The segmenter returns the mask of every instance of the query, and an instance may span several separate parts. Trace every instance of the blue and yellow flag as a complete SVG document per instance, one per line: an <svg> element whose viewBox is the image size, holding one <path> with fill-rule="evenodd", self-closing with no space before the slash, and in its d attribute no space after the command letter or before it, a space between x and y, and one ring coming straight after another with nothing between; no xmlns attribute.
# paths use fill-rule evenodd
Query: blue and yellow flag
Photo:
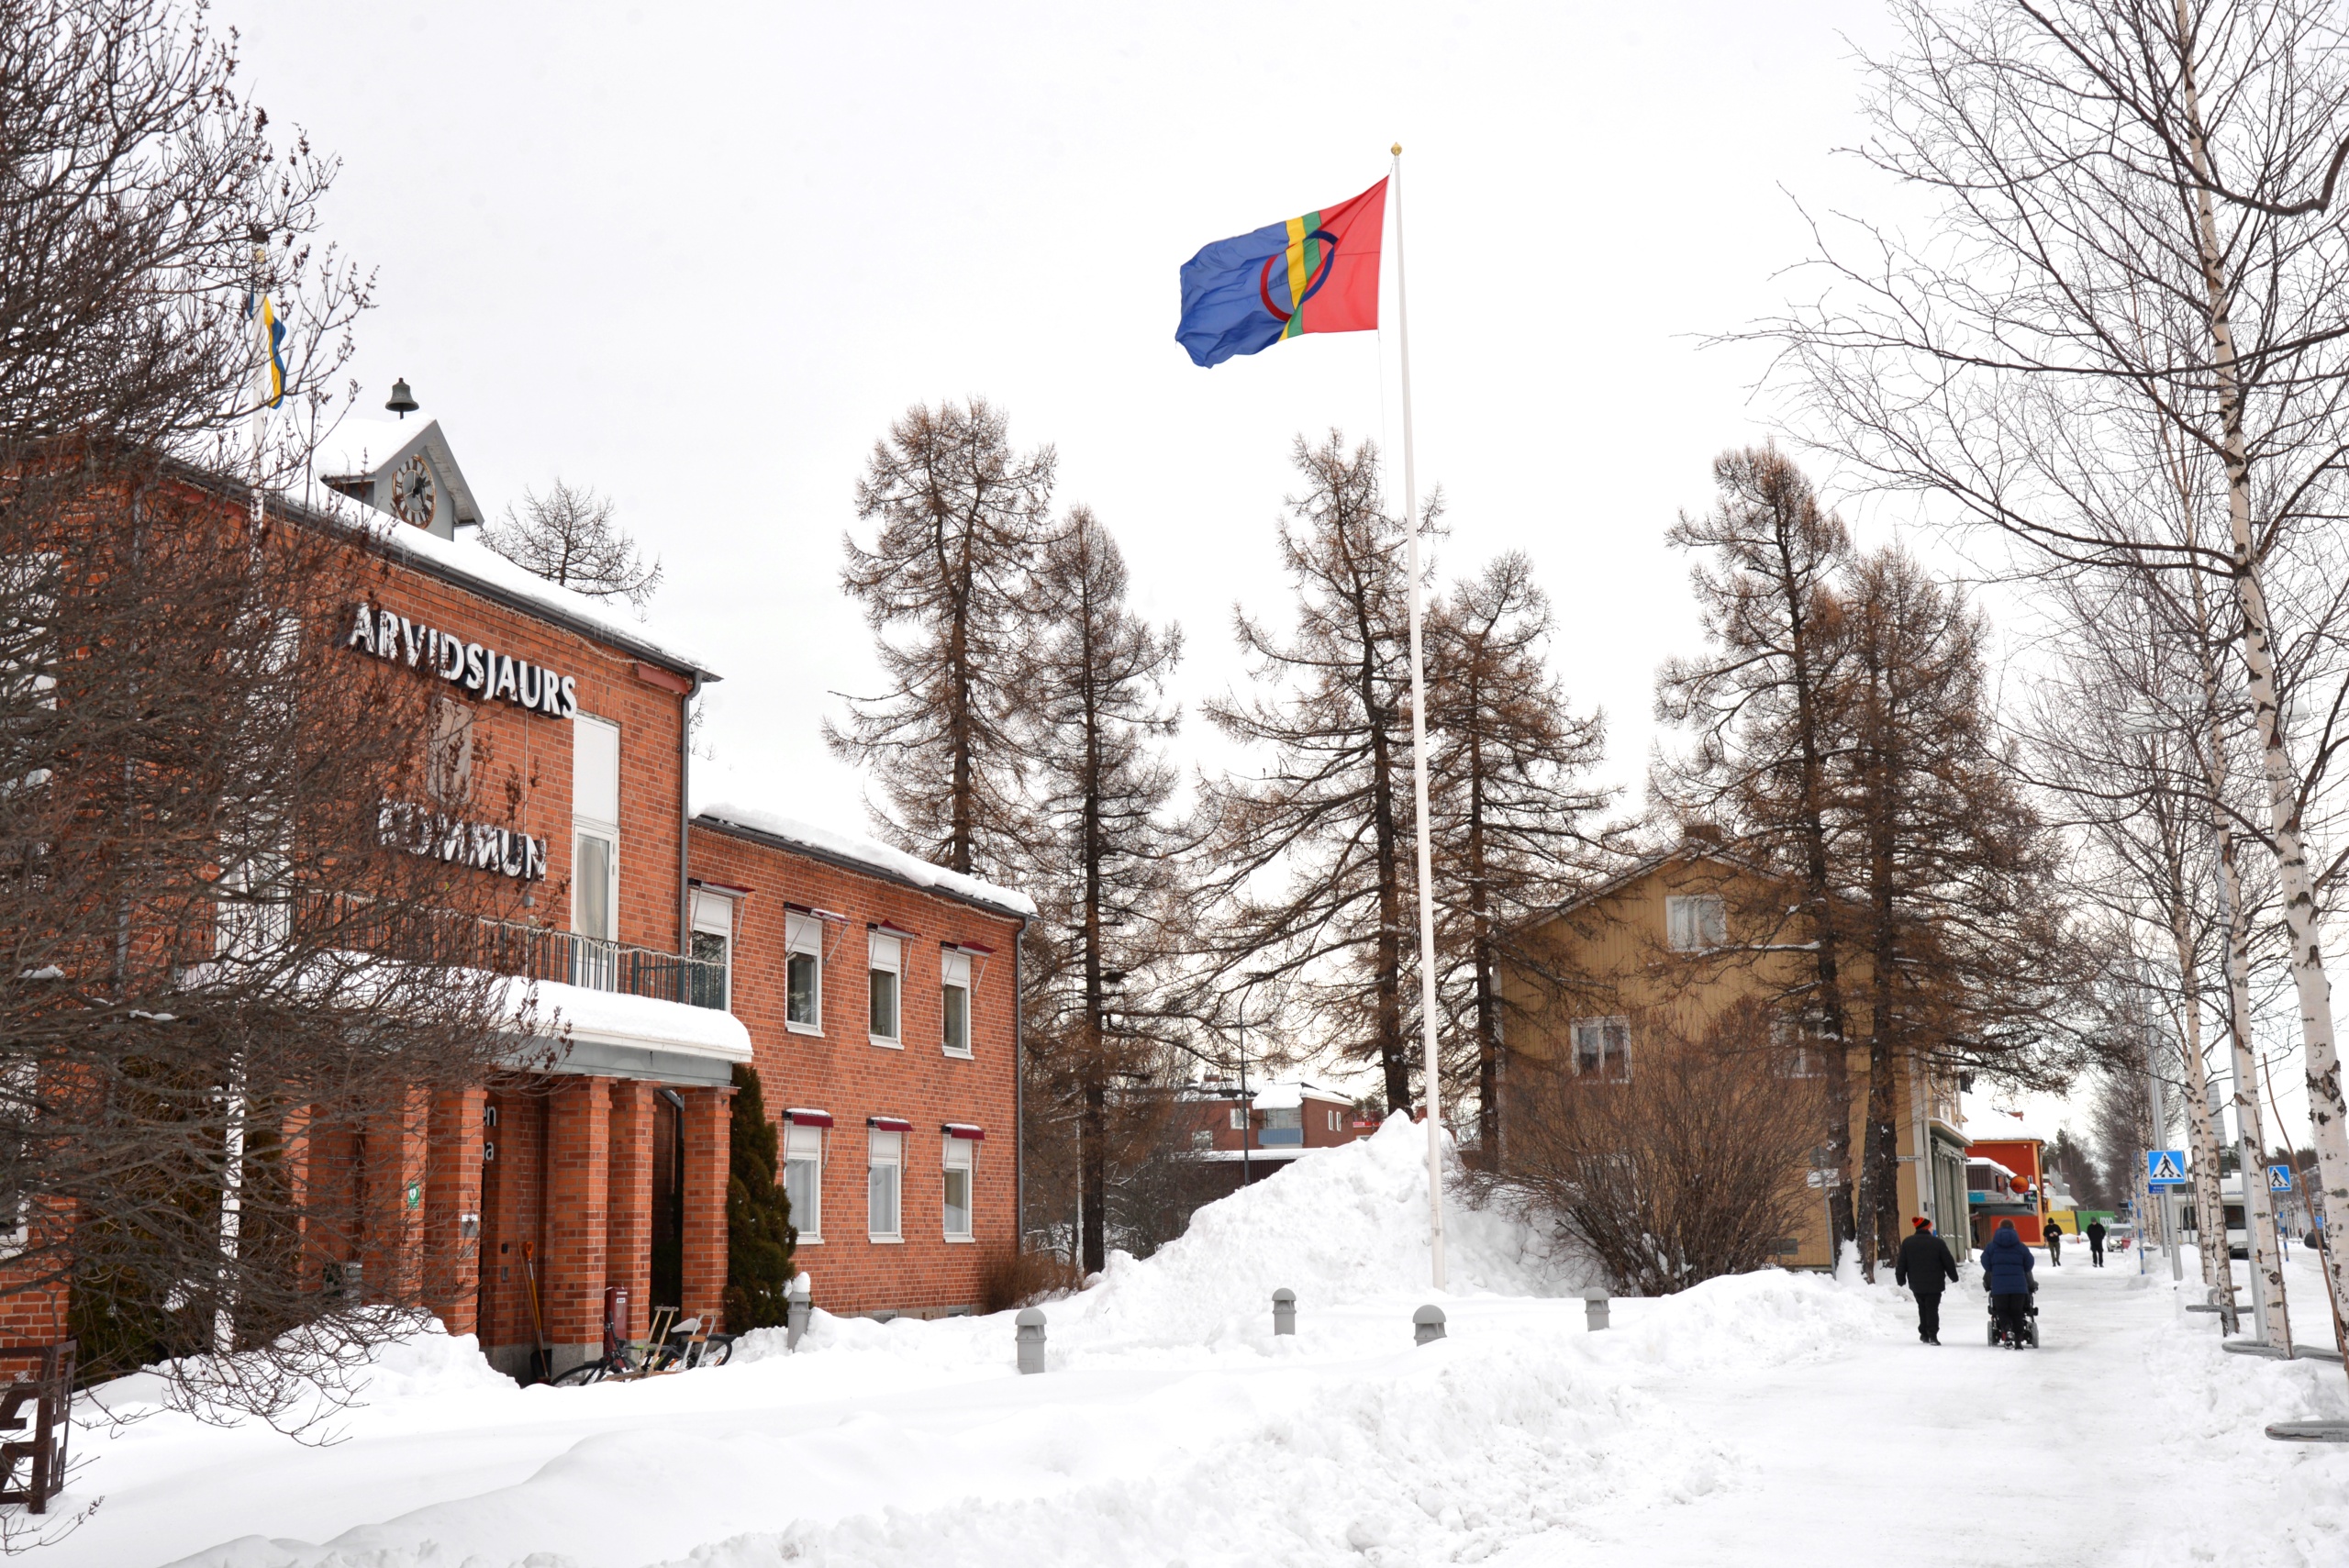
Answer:
<svg viewBox="0 0 2349 1568"><path fill-rule="evenodd" d="M281 404L284 390L285 373L282 354L282 346L285 327L278 316L273 300L265 295L248 294L245 313L249 319L254 318L257 311L265 336L270 373L270 392L265 401L266 406L273 409Z"/></svg>

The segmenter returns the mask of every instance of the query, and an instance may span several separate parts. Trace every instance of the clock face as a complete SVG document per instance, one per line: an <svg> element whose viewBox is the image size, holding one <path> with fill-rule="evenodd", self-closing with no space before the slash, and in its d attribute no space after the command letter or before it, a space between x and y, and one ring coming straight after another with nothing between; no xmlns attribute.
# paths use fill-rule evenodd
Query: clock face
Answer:
<svg viewBox="0 0 2349 1568"><path fill-rule="evenodd" d="M410 457L392 476L391 509L405 521L417 527L429 527L435 514L437 504L437 491L431 471L421 454Z"/></svg>

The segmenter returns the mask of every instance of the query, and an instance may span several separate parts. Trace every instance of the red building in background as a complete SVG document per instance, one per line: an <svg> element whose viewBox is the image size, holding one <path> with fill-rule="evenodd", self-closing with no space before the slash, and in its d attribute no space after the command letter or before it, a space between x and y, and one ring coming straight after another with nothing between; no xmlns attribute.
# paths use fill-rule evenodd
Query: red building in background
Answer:
<svg viewBox="0 0 2349 1568"><path fill-rule="evenodd" d="M2011 1219L2021 1240L2029 1246L2043 1244L2046 1194L2042 1158L2043 1140L2027 1138L1972 1140L1967 1145L1969 1220L1975 1246L1985 1246L2002 1220Z"/></svg>

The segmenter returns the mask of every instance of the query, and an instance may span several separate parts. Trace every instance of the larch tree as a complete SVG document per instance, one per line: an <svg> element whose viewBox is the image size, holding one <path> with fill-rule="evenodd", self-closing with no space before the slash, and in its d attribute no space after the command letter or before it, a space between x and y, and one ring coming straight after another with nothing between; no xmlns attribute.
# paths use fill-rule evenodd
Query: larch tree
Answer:
<svg viewBox="0 0 2349 1568"><path fill-rule="evenodd" d="M1292 457L1306 483L1278 527L1279 554L1297 593L1295 628L1284 634L1236 611L1237 638L1257 691L1210 701L1208 716L1229 738L1268 753L1264 773L1209 781L1203 794L1216 822L1207 852L1212 887L1231 910L1226 935L1209 943L1209 960L1224 973L1281 982L1342 1056L1376 1064L1390 1111L1413 1105L1408 975L1412 886L1410 667L1404 520L1386 509L1377 448L1367 440L1350 449L1336 430L1318 446L1297 437Z"/></svg>
<svg viewBox="0 0 2349 1568"><path fill-rule="evenodd" d="M1515 551L1494 560L1479 576L1458 584L1431 617L1428 631L1431 774L1441 989L1455 1045L1446 1075L1475 1089L1481 1157L1494 1169L1501 1163L1508 1006L1497 976L1504 962L1545 995L1570 994L1580 977L1558 972L1553 951L1526 938L1531 915L1564 902L1591 879L1603 847L1592 818L1614 799L1614 792L1589 780L1604 751L1603 720L1574 715L1547 659L1555 624L1549 599L1534 583L1530 558Z"/></svg>
<svg viewBox="0 0 2349 1568"><path fill-rule="evenodd" d="M1113 537L1088 508L1077 506L1042 552L1028 600L1036 632L1019 670L1021 736L1030 760L1027 858L1041 917L1031 927L1025 1008L1031 1097L1075 1130L1082 1266L1089 1273L1106 1266L1114 1188L1158 1150L1153 1135L1164 1110L1159 1096L1126 1092L1156 1085L1173 1038L1154 996L1173 980L1189 829L1174 810L1180 775L1164 752L1180 722L1164 692L1182 649L1179 628L1152 627L1129 606L1127 566Z"/></svg>
<svg viewBox="0 0 2349 1568"><path fill-rule="evenodd" d="M875 695L851 697L847 726L826 723L824 736L837 756L875 774L885 801L872 804L876 828L895 846L962 873L1000 873L1018 862L1023 751L1014 720L1011 679L1020 662L1028 624L1023 606L1040 552L1048 536L1056 457L1049 445L1021 453L1010 445L1007 417L981 398L961 405L915 406L876 443L856 493L859 517L878 526L870 549L847 537L841 585L861 606L875 638L885 688Z"/></svg>
<svg viewBox="0 0 2349 1568"><path fill-rule="evenodd" d="M1830 791L1851 825L1840 875L1859 912L1854 948L1867 956L1868 1072L1857 1200L1870 1262L1890 1257L1905 1230L1898 1207L1899 1095L1903 1073L1920 1093L1931 1073L1971 1070L2034 1087L2060 1086L2076 1052L2062 1020L2086 978L2055 889L2060 848L2019 787L2017 761L1990 703L1987 620L1905 552L1891 548L1857 558L1845 574L1840 730L1829 767Z"/></svg>
<svg viewBox="0 0 2349 1568"><path fill-rule="evenodd" d="M617 522L615 503L588 486L574 486L557 476L544 496L527 490L519 510L509 506L504 517L483 527L483 544L553 584L598 599L621 599L641 612L660 585L664 573L657 556L648 566L638 545Z"/></svg>
<svg viewBox="0 0 2349 1568"><path fill-rule="evenodd" d="M1794 890L1793 902L1768 891L1732 913L1736 949L1792 947L1805 956L1785 1003L1822 1042L1821 1143L1835 1248L1853 1239L1848 947L1854 938L1852 911L1838 875L1842 828L1828 775L1838 738L1833 705L1845 688L1843 609L1833 582L1852 553L1848 534L1794 462L1773 447L1725 451L1713 463L1719 499L1704 516L1682 515L1669 541L1698 557L1691 576L1709 646L1704 655L1669 660L1658 677L1657 716L1688 734L1690 751L1659 771L1658 794L1682 818L1720 828L1735 851Z"/></svg>

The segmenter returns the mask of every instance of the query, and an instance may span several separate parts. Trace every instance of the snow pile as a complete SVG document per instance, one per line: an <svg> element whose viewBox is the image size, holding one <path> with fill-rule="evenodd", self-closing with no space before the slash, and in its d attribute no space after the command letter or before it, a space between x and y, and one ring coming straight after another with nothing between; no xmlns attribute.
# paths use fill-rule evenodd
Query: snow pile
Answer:
<svg viewBox="0 0 2349 1568"><path fill-rule="evenodd" d="M1694 1438L1668 1412L1575 1353L1575 1340L1508 1336L1480 1343L1454 1340L1375 1365L1269 1383L1216 1380L1217 1421L1189 1433L1180 1454L1046 1496L884 1511L701 1546L672 1568L767 1568L797 1562L840 1568L982 1567L1014 1562L1049 1568L1133 1562L1213 1565L1410 1564L1479 1561L1517 1538L1573 1525L1577 1512L1603 1501L1649 1507L1709 1496L1732 1481L1739 1465L1723 1447ZM1087 1470L1138 1445L1132 1417L1096 1410L1064 1451Z"/></svg>
<svg viewBox="0 0 2349 1568"><path fill-rule="evenodd" d="M451 1336L438 1318L414 1332L369 1347L362 1359L344 1371L328 1373L296 1393L284 1425L290 1429L310 1421L328 1421L360 1409L380 1411L406 1403L429 1406L451 1396L514 1396L521 1393L514 1382L486 1362L474 1335ZM163 1417L200 1431L205 1426L180 1409L180 1401L160 1368L150 1368L95 1385L85 1396L105 1416L121 1423ZM245 1418L227 1418L228 1427L253 1424Z"/></svg>

